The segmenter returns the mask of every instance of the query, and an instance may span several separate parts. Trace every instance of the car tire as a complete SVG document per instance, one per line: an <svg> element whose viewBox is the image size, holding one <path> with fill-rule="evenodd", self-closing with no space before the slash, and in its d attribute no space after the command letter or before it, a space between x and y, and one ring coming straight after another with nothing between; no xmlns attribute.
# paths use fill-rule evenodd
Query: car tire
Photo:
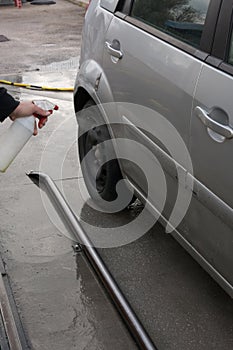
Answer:
<svg viewBox="0 0 233 350"><path fill-rule="evenodd" d="M99 200L99 196L103 199L108 202L114 201L117 197L116 186L119 180L123 179L118 161L116 157L112 143L108 143L107 147L103 142L107 140L112 140L107 126L100 112L95 103L90 99L84 106L82 110L77 116L79 127L78 138L79 156L83 175L86 186L90 196L95 203L103 208L103 203L105 202ZM96 167L98 163L111 156L111 160L105 163L99 170L96 177ZM91 157L88 162L85 157L88 152Z"/></svg>

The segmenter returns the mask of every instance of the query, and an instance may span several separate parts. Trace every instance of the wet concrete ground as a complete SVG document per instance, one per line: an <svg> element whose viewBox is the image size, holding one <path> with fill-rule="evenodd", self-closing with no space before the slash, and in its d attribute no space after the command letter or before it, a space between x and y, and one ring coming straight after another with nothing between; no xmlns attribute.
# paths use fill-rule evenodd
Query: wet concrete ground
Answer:
<svg viewBox="0 0 233 350"><path fill-rule="evenodd" d="M111 303L81 254L75 255L72 248L73 243L43 194L26 177L25 172L31 170L41 170L49 174L63 192L75 212L84 222L92 224L94 231L98 233L101 227L119 226L129 221L135 214L131 211L124 211L120 215L100 214L88 206L83 195L83 181L80 173L75 140L77 131L71 93L40 92L9 87L12 94L22 99L34 99L47 98L60 106L60 110L51 117L47 125L36 138L32 138L5 174L0 174L0 220L1 254L4 259L26 335L32 349L48 350L85 350L130 350L136 348L127 331L115 311ZM165 235L161 227L157 224L141 239L124 247L99 250L114 276L153 339L159 350L213 350L231 350L233 346L233 302L221 289L177 243L169 235ZM70 42L69 57L64 50L61 56L63 61L58 63L56 47L51 46L49 56L37 60L30 49L26 60L21 62L18 73L17 63L11 58L9 62L12 75L8 75L7 55L10 53L4 52L1 78L18 80L27 83L40 84L52 86L72 86L77 70L79 49ZM70 18L71 28L75 27L75 5L59 1L60 16L63 4L66 10L74 13ZM37 10L39 19L53 10L51 7ZM0 134L9 126L11 122L7 121L0 127ZM6 34L4 21L0 20L1 33ZM12 8L16 21L21 15ZM4 18L13 20L13 16L9 13ZM31 11L28 3L27 10L28 19ZM59 40L65 40L65 33ZM41 71L33 71L36 66ZM46 39L46 32L42 37ZM78 31L77 41L80 35Z"/></svg>
<svg viewBox="0 0 233 350"><path fill-rule="evenodd" d="M26 170L41 170L50 175L62 191L77 215L82 218L85 227L85 222L93 226L93 231L98 233L101 227L116 227L127 223L135 214L131 211L124 211L119 215L101 214L90 208L85 201L82 190L83 182L80 172L75 141L77 130L71 95L66 93L59 94L38 92L61 106L60 110L50 118L48 125L43 129L38 137L32 139L5 174L0 175L1 213L0 211L2 252L12 284L13 290L27 336L33 349L134 349L135 347L130 337L98 282L81 255L76 256L72 249L72 241L53 211L46 198L25 175ZM233 349L233 302L202 269L170 236L165 234L159 224L139 240L124 247L99 250L114 276L159 349L169 350L184 349L198 350L203 349ZM70 70L66 72L46 74L42 72L32 73L36 84L43 80L48 85L63 82L64 86L71 84L77 72ZM37 93L20 89L21 98L41 98ZM7 121L1 128L1 133L8 125ZM23 80L30 79L28 73ZM12 94L16 91L13 87Z"/></svg>
<svg viewBox="0 0 233 350"><path fill-rule="evenodd" d="M80 46L82 23L85 10L74 4L64 0L57 0L55 5L42 5L38 6L32 5L28 2L24 3L21 9L16 8L13 6L1 6L0 11L0 33L10 40L5 42L0 42L1 52L1 73L7 73L9 74L28 71L33 71L45 65L56 62L64 61L72 57L77 57L80 52Z"/></svg>
<svg viewBox="0 0 233 350"><path fill-rule="evenodd" d="M60 110L50 118L48 125L43 129L38 137L33 137L5 174L0 175L0 187L1 205L0 218L1 250L11 282L16 301L29 344L34 349L111 349L134 349L135 345L110 302L87 264L80 255L74 254L72 247L73 242L55 227L48 216L48 212L59 228L60 224L49 210L45 195L42 199L40 192L25 175L26 170L40 170L50 175L63 190L77 214L81 212L83 203L78 184L81 180L78 173L79 167L74 143L76 139L76 122L72 102L72 94L68 93L45 93L21 90L10 88L12 94L19 95L21 99L49 98L49 100L59 105ZM44 74L39 72L32 75L38 85L41 78L48 85L62 83L67 86L72 85L76 71L69 70L68 72ZM6 121L1 127L1 133L9 126L10 122ZM22 79L29 79L27 73Z"/></svg>

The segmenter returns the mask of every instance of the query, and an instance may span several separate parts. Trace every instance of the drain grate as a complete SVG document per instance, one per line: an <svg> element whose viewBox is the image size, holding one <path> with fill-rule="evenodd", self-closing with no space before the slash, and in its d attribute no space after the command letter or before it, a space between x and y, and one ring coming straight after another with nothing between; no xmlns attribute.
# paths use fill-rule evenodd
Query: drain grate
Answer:
<svg viewBox="0 0 233 350"><path fill-rule="evenodd" d="M7 36L2 35L0 35L0 42L5 42L10 40L6 37Z"/></svg>

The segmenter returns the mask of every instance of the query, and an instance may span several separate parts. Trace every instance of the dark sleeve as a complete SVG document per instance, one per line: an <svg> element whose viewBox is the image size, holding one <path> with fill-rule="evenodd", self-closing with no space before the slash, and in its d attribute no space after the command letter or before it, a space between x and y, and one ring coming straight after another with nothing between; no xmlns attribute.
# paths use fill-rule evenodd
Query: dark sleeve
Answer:
<svg viewBox="0 0 233 350"><path fill-rule="evenodd" d="M20 102L15 100L10 94L8 94L6 89L4 88L0 88L0 122L3 122L15 109L19 104Z"/></svg>

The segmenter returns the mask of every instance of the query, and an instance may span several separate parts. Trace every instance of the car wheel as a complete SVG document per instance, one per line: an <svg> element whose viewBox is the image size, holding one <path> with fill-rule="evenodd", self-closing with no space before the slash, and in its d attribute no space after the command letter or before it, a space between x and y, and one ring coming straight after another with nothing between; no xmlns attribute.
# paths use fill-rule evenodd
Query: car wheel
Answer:
<svg viewBox="0 0 233 350"><path fill-rule="evenodd" d="M122 175L118 161L116 158L112 143L104 144L104 141L111 139L108 129L99 111L94 102L91 100L87 102L78 116L79 132L78 147L79 145L79 154L83 176L88 191L92 199L99 205L98 199L99 195L103 199L108 202L114 201L117 197L116 186L118 181L122 179ZM85 157L89 152L88 161ZM110 161L105 162L105 159L110 159ZM103 164L101 168L99 164Z"/></svg>

